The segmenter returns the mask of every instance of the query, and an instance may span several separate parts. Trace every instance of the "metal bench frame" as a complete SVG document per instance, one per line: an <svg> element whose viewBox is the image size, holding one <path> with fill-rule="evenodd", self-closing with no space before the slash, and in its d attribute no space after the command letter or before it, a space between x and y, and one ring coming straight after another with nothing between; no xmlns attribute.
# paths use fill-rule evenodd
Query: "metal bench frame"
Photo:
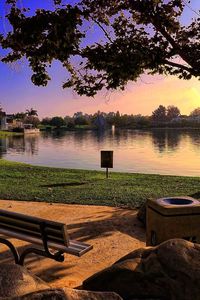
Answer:
<svg viewBox="0 0 200 300"><path fill-rule="evenodd" d="M43 256L48 258L53 259L59 262L63 262L64 260L64 252L62 251L58 251L54 253L51 253L48 246L47 241L47 239L45 231L45 223L41 223L40 227L41 231L43 246L44 250L43 250L36 248L31 247L24 250L21 254L22 255L19 254L17 249L9 240L2 238L0 238L0 243L4 244L10 249L12 253L16 264L23 265L24 263L25 257L29 254L33 253L38 255Z"/></svg>
<svg viewBox="0 0 200 300"><path fill-rule="evenodd" d="M32 247L26 248L20 255L16 247L8 240L4 238L0 237L0 243L5 244L11 251L13 255L16 264L23 265L24 265L24 261L27 255L33 253L37 255L49 258L59 262L63 262L64 260L64 253L68 253L73 255L80 256L92 249L92 246L76 241L68 240L71 241L72 245L83 248L79 253L77 249L76 249L73 254L73 248L71 248L69 252L68 250L67 252L68 248L66 245L66 249L60 250L56 249L56 247L51 247L55 249L54 253L51 251L49 246L48 243L48 235L45 230L46 226L47 228L47 223L44 221L48 222L50 220L40 219L39 224L40 231L41 237L41 241L42 249L40 249ZM26 240L25 239L18 237L15 238L22 240ZM2 234L4 230L0 229L0 234ZM35 219L31 215L30 218ZM38 222L39 218L35 218ZM29 217L29 216L25 215L23 216ZM8 234L6 233L9 237L9 232ZM12 237L13 237L11 233L10 235ZM0 213L1 215L1 211L0 209ZM13 215L15 214L17 213L13 213ZM10 213L12 212L7 212Z"/></svg>

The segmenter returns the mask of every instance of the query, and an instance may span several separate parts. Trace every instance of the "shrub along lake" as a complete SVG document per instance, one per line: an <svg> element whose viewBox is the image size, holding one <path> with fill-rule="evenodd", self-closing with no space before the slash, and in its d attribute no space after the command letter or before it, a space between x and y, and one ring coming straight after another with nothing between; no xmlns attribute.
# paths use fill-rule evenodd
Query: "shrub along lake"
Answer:
<svg viewBox="0 0 200 300"><path fill-rule="evenodd" d="M157 129L155 130L107 130L102 132L94 131L76 131L42 132L37 135L17 136L0 138L0 149L1 157L10 160L45 166L69 168L100 170L100 150L114 150L114 166L113 171L165 174L189 176L189 175L200 176L200 129L185 130L181 129Z"/></svg>

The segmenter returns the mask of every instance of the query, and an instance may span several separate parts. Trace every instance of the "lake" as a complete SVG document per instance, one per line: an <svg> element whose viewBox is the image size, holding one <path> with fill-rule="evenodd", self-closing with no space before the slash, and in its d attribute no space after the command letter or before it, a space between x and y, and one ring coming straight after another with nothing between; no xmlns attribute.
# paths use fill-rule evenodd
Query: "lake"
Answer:
<svg viewBox="0 0 200 300"><path fill-rule="evenodd" d="M114 166L113 171L164 174L190 176L188 175L200 176L200 130L196 129L192 130L174 129L157 129L155 130L107 130L103 132L93 131L47 132L42 132L37 135L32 135L0 138L0 152L1 158L38 165L56 167L85 169L100 170L100 150L114 150Z"/></svg>

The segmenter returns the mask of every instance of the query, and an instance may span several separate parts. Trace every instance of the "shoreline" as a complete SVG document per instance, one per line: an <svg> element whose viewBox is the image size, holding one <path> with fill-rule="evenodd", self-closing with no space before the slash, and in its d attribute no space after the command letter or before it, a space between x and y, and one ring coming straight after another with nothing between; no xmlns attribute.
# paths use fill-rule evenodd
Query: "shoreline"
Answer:
<svg viewBox="0 0 200 300"><path fill-rule="evenodd" d="M168 126L164 127L160 126L161 127L115 127L115 130L161 130L172 130L170 129L175 130L173 129L180 130L199 130L200 128L200 127L184 126L186 127L176 126ZM103 129L93 128L94 127L78 128L50 128L46 127L48 128L39 128L41 132L45 132L64 131L70 132L77 131L101 131L112 130L112 127L107 127Z"/></svg>
<svg viewBox="0 0 200 300"><path fill-rule="evenodd" d="M0 130L0 137L15 136L23 136L24 134L25 133L19 132L13 132Z"/></svg>
<svg viewBox="0 0 200 300"><path fill-rule="evenodd" d="M58 131L63 132L74 132L81 131L79 132L88 131L97 131L95 132L101 131L99 132L103 131L112 130L112 128L110 127L102 129L88 127L88 128L43 128L39 128L39 131L36 133L32 133L32 135L35 134L37 134L41 132L46 132L50 133ZM200 127L133 127L115 127L115 130L138 130L145 131L164 130L184 130L182 131L189 130L200 130ZM3 130L0 130L0 138L12 136L22 136L27 135L23 132L15 132Z"/></svg>

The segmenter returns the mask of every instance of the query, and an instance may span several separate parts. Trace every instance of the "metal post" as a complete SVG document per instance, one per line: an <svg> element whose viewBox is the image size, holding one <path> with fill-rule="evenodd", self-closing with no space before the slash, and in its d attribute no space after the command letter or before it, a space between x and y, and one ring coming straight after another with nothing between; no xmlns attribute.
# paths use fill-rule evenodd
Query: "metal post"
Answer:
<svg viewBox="0 0 200 300"><path fill-rule="evenodd" d="M108 168L106 168L106 178L108 178Z"/></svg>

